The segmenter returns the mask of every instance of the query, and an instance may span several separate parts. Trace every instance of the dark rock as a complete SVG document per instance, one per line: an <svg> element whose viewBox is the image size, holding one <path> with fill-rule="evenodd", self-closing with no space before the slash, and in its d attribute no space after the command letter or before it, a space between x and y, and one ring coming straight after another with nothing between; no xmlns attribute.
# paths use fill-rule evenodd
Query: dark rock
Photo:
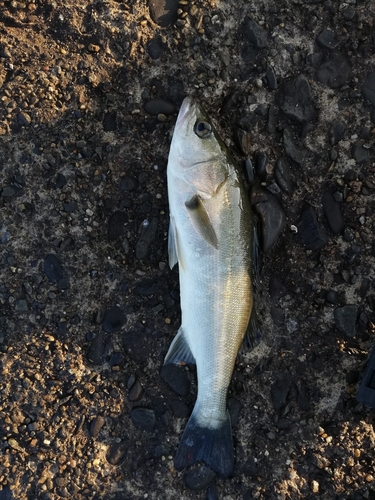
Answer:
<svg viewBox="0 0 375 500"><path fill-rule="evenodd" d="M200 491L206 489L210 484L216 476L215 472L211 470L208 466L204 465L197 468L193 468L186 473L184 478L186 486L190 489L194 491Z"/></svg>
<svg viewBox="0 0 375 500"><path fill-rule="evenodd" d="M246 460L242 468L242 473L246 476L251 478L252 477L256 477L258 472L258 466L256 461L254 457L253 456L249 456Z"/></svg>
<svg viewBox="0 0 375 500"><path fill-rule="evenodd" d="M290 428L292 424L289 419L285 418L280 418L277 423L277 428L280 430L286 430Z"/></svg>
<svg viewBox="0 0 375 500"><path fill-rule="evenodd" d="M121 441L119 442L114 442L109 448L106 455L106 460L112 465L117 465L124 461L126 457L129 445L127 442Z"/></svg>
<svg viewBox="0 0 375 500"><path fill-rule="evenodd" d="M186 418L190 415L191 411L187 405L182 401L176 400L172 400L169 405L172 412L177 418Z"/></svg>
<svg viewBox="0 0 375 500"><path fill-rule="evenodd" d="M147 113L152 116L156 116L160 114L170 115L176 112L175 106L172 102L162 99L155 99L148 101L144 104L144 108Z"/></svg>
<svg viewBox="0 0 375 500"><path fill-rule="evenodd" d="M128 216L125 212L117 211L110 216L108 223L108 236L109 242L125 236L125 229L126 231L125 225L128 221Z"/></svg>
<svg viewBox="0 0 375 500"><path fill-rule="evenodd" d="M70 282L69 277L65 275L59 280L57 285L60 290L66 290L70 288Z"/></svg>
<svg viewBox="0 0 375 500"><path fill-rule="evenodd" d="M17 301L15 305L15 312L20 312L18 313L27 312L28 310L28 304L26 300L22 299L21 299Z"/></svg>
<svg viewBox="0 0 375 500"><path fill-rule="evenodd" d="M303 411L308 411L310 407L310 398L308 392L307 386L306 385L302 380L298 380L296 383L297 393L297 403L299 408Z"/></svg>
<svg viewBox="0 0 375 500"><path fill-rule="evenodd" d="M310 54L308 55L307 60L312 67L317 68L321 63L323 58L323 54L319 52Z"/></svg>
<svg viewBox="0 0 375 500"><path fill-rule="evenodd" d="M89 347L87 352L87 356L88 360L94 364L99 364L103 363L104 358L105 344L105 334L102 332L98 332L93 339Z"/></svg>
<svg viewBox="0 0 375 500"><path fill-rule="evenodd" d="M9 198L13 196L17 193L17 189L15 187L11 186L6 186L2 189L1 196L3 196L5 198Z"/></svg>
<svg viewBox="0 0 375 500"><path fill-rule="evenodd" d="M99 434L100 430L105 424L106 423L105 418L101 416L97 416L91 421L90 426L89 433L92 438L96 438Z"/></svg>
<svg viewBox="0 0 375 500"><path fill-rule="evenodd" d="M142 399L144 391L142 386L139 380L135 380L133 384L131 386L129 390L128 396L128 400L131 402L136 402Z"/></svg>
<svg viewBox="0 0 375 500"><path fill-rule="evenodd" d="M304 124L316 120L317 116L317 112L312 100L309 82L304 75L299 75L297 78L281 86L276 95L276 102L287 117L299 124Z"/></svg>
<svg viewBox="0 0 375 500"><path fill-rule="evenodd" d="M279 378L272 384L271 389L271 397L273 406L276 411L278 411L285 407L288 394L289 394L291 382L286 378Z"/></svg>
<svg viewBox="0 0 375 500"><path fill-rule="evenodd" d="M328 225L331 231L335 234L339 234L343 231L344 227L344 222L341 210L340 205L335 199L333 195L330 191L327 191L323 194L322 199L323 211Z"/></svg>
<svg viewBox="0 0 375 500"><path fill-rule="evenodd" d="M252 144L252 138L250 133L246 131L239 127L236 130L234 139L239 149L242 154L247 156L251 154Z"/></svg>
<svg viewBox="0 0 375 500"><path fill-rule="evenodd" d="M354 143L356 144L353 144L351 152L353 157L357 163L361 164L366 163L370 160L370 154L369 149L365 148L359 143Z"/></svg>
<svg viewBox="0 0 375 500"><path fill-rule="evenodd" d="M358 306L354 305L348 305L335 309L334 314L335 325L338 330L342 333L347 335L347 336L351 337L355 336L356 332L355 326L357 318L358 310Z"/></svg>
<svg viewBox="0 0 375 500"><path fill-rule="evenodd" d="M127 177L122 177L120 181L120 191L130 191L128 192L134 191L138 186L138 180L132 177L126 176Z"/></svg>
<svg viewBox="0 0 375 500"><path fill-rule="evenodd" d="M64 203L63 207L64 207L65 212L70 213L71 213L75 212L77 208L77 204L74 202L67 202L69 203Z"/></svg>
<svg viewBox="0 0 375 500"><path fill-rule="evenodd" d="M56 189L60 189L63 187L67 184L67 180L65 176L63 174L59 173L58 173L56 178L55 187Z"/></svg>
<svg viewBox="0 0 375 500"><path fill-rule="evenodd" d="M109 360L109 365L112 367L121 365L124 361L124 357L122 353L118 352L112 354Z"/></svg>
<svg viewBox="0 0 375 500"><path fill-rule="evenodd" d="M155 37L151 39L147 45L147 51L151 58L155 60L160 59L166 48L160 36L155 36Z"/></svg>
<svg viewBox="0 0 375 500"><path fill-rule="evenodd" d="M255 178L254 173L254 169L253 164L250 158L247 158L245 161L245 169L246 177L250 185L252 185L254 182Z"/></svg>
<svg viewBox="0 0 375 500"><path fill-rule="evenodd" d="M346 130L346 124L342 122L336 122L331 125L329 133L330 135L330 141L332 145L336 145L337 144L342 140L344 139Z"/></svg>
<svg viewBox="0 0 375 500"><path fill-rule="evenodd" d="M131 419L134 425L138 429L143 430L149 432L153 432L155 428L156 423L156 419L154 411L150 409L138 407L139 408L134 408L131 412Z"/></svg>
<svg viewBox="0 0 375 500"><path fill-rule="evenodd" d="M122 310L117 306L113 306L106 310L103 317L102 326L104 330L108 333L114 333L120 330L125 324L127 320L126 316Z"/></svg>
<svg viewBox="0 0 375 500"><path fill-rule="evenodd" d="M367 74L361 87L361 91L364 99L370 102L373 107L375 108L375 71L373 71Z"/></svg>
<svg viewBox="0 0 375 500"><path fill-rule="evenodd" d="M110 111L112 112L106 112L103 119L103 129L105 132L109 132L114 131L117 129L117 115L115 111Z"/></svg>
<svg viewBox="0 0 375 500"><path fill-rule="evenodd" d="M31 123L31 118L28 114L23 112L19 112L17 115L17 121L20 126L29 126Z"/></svg>
<svg viewBox="0 0 375 500"><path fill-rule="evenodd" d="M350 8L350 7L342 11L342 14L345 20L349 21L353 20L356 14L356 12L354 8Z"/></svg>
<svg viewBox="0 0 375 500"><path fill-rule="evenodd" d="M326 302L335 305L338 303L338 294L337 292L333 290L330 290L326 292L325 297Z"/></svg>
<svg viewBox="0 0 375 500"><path fill-rule="evenodd" d="M296 236L297 242L309 250L319 250L325 246L328 242L328 238L326 232L322 226L318 221L315 211L311 205L306 202L303 207L300 218L297 224L298 232Z"/></svg>
<svg viewBox="0 0 375 500"><path fill-rule="evenodd" d="M182 396L187 396L190 391L190 382L186 368L182 366L174 364L164 364L161 370L160 375L165 382L178 394Z"/></svg>
<svg viewBox="0 0 375 500"><path fill-rule="evenodd" d="M148 0L148 4L152 20L160 26L165 27L169 26L175 23L177 20L178 0Z"/></svg>
<svg viewBox="0 0 375 500"><path fill-rule="evenodd" d="M215 484L211 484L208 488L206 492L206 495L205 500L220 500L217 485Z"/></svg>
<svg viewBox="0 0 375 500"><path fill-rule="evenodd" d="M274 90L277 89L278 86L277 79L274 68L272 66L268 65L267 64L266 77L265 75L266 83L267 85L270 90Z"/></svg>
<svg viewBox="0 0 375 500"><path fill-rule="evenodd" d="M268 159L268 157L266 153L259 151L255 154L255 169L256 173L259 178L262 178L266 176L266 167Z"/></svg>
<svg viewBox="0 0 375 500"><path fill-rule="evenodd" d="M316 78L319 82L324 84L333 89L341 87L350 79L351 75L351 67L349 63L346 58L341 55L337 55L331 59L322 63L318 69L316 73Z"/></svg>
<svg viewBox="0 0 375 500"><path fill-rule="evenodd" d="M284 325L285 323L285 312L283 308L276 306L272 306L270 311L271 317L275 326L280 327Z"/></svg>
<svg viewBox="0 0 375 500"><path fill-rule="evenodd" d="M251 203L255 210L261 218L262 228L262 236L261 240L263 251L266 252L270 250L276 242L284 228L285 224L285 215L281 207L275 197L268 191L258 185L254 185L251 190Z"/></svg>
<svg viewBox="0 0 375 500"><path fill-rule="evenodd" d="M324 48L330 49L334 49L338 46L341 41L341 37L340 37L334 32L326 28L324 28L321 33L317 36L316 41L318 45Z"/></svg>
<svg viewBox="0 0 375 500"><path fill-rule="evenodd" d="M63 268L58 258L54 254L50 254L45 257L44 263L44 272L47 277L51 283L56 284L62 278L63 274Z"/></svg>
<svg viewBox="0 0 375 500"><path fill-rule="evenodd" d="M165 279L160 277L159 275L154 278L144 278L137 283L134 288L134 292L138 295L147 296L151 296L156 294L164 288L165 284Z"/></svg>
<svg viewBox="0 0 375 500"><path fill-rule="evenodd" d="M298 144L297 140L294 136L292 129L286 127L283 131L283 141L285 152L290 158L300 165L304 163L306 155L306 150Z"/></svg>
<svg viewBox="0 0 375 500"><path fill-rule="evenodd" d="M273 302L276 302L281 298L287 294L287 289L282 281L279 279L274 275L272 275L270 279L269 285L269 289L270 297Z"/></svg>
<svg viewBox="0 0 375 500"><path fill-rule="evenodd" d="M144 260L148 256L152 242L156 241L158 225L158 218L153 217L150 222L146 225L143 223L140 237L136 245L136 258L140 260Z"/></svg>
<svg viewBox="0 0 375 500"><path fill-rule="evenodd" d="M268 35L267 31L253 20L246 18L244 25L244 35L248 42L249 42L257 49L265 49L268 45Z"/></svg>
<svg viewBox="0 0 375 500"><path fill-rule="evenodd" d="M287 193L291 193L292 189L291 172L290 166L287 159L284 157L282 157L277 160L276 165L275 172L275 176L277 183L282 191Z"/></svg>

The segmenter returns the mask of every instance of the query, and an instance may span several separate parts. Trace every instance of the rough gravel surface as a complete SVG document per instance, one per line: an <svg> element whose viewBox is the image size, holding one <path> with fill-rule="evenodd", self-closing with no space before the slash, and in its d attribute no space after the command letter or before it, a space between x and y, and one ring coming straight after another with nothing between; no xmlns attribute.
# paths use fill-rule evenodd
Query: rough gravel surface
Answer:
<svg viewBox="0 0 375 500"><path fill-rule="evenodd" d="M375 4L373 0L229 0L80 0L23 0L0 3L0 500L99 499L300 499L345 500L375 499L375 410L355 400L375 338ZM162 368L163 358L180 324L178 272L167 267L168 210L166 168L169 146L178 109L185 95L194 95L204 104L234 156L251 178L253 164L257 181L251 192L259 216L262 249L257 301L263 341L251 352L244 346L238 356L229 396L235 448L235 476L222 480L201 463L181 473L173 468L173 458L196 395L195 369L184 366ZM371 393L375 386L370 372L365 388Z"/></svg>

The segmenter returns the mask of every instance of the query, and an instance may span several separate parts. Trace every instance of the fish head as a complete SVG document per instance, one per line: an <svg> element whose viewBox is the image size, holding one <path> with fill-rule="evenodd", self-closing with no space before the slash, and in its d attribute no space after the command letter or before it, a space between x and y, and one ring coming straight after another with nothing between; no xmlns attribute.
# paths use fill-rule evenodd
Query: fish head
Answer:
<svg viewBox="0 0 375 500"><path fill-rule="evenodd" d="M217 189L227 178L228 157L225 146L218 135L209 117L201 105L190 97L186 97L182 103L176 123L171 145L168 163L168 175L172 174L190 184L195 186L197 192L204 198L210 198Z"/></svg>

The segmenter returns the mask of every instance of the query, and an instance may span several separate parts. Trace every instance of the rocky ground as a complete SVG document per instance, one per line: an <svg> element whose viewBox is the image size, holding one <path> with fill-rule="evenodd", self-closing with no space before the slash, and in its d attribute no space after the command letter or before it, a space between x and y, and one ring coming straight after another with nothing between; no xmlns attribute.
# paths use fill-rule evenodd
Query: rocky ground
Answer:
<svg viewBox="0 0 375 500"><path fill-rule="evenodd" d="M206 1L202 0L81 0L0 1L0 351L0 499L208 499L375 499L374 409L355 400L375 338L375 5L373 0ZM236 459L234 478L224 481L199 464L188 471L175 471L172 458L195 400L196 386L193 367L162 367L163 358L180 324L178 274L167 267L168 201L166 187L166 165L173 126L181 102L188 93L200 98L237 160L249 172L252 161L258 183L251 189L254 208L259 214L263 248L257 300L263 340L252 352L244 347L239 354L229 395Z"/></svg>

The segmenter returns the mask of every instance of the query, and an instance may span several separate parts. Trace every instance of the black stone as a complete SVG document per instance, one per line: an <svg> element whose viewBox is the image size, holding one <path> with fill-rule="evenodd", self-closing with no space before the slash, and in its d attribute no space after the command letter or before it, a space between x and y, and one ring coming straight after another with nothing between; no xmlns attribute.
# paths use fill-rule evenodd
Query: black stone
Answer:
<svg viewBox="0 0 375 500"><path fill-rule="evenodd" d="M220 500L220 499L217 486L216 484L210 484L206 492L206 495L205 500Z"/></svg>
<svg viewBox="0 0 375 500"><path fill-rule="evenodd" d="M283 142L285 153L293 160L300 165L304 163L306 156L306 151L303 147L299 145L298 140L294 136L293 130L290 128L285 128L283 131Z"/></svg>
<svg viewBox="0 0 375 500"><path fill-rule="evenodd" d="M142 386L139 380L135 380L135 381L132 385L129 390L128 396L128 400L131 402L136 402L142 399L144 391Z"/></svg>
<svg viewBox="0 0 375 500"><path fill-rule="evenodd" d="M120 181L120 191L128 191L130 192L135 190L138 186L138 180L132 177L125 176L127 177L122 177Z"/></svg>
<svg viewBox="0 0 375 500"><path fill-rule="evenodd" d="M151 58L155 60L160 59L165 50L165 45L162 41L160 36L155 36L155 37L151 39L147 45L147 51Z"/></svg>
<svg viewBox="0 0 375 500"><path fill-rule="evenodd" d="M60 189L63 187L67 184L67 180L65 176L63 174L59 173L58 173L56 178L55 187L56 189Z"/></svg>
<svg viewBox="0 0 375 500"><path fill-rule="evenodd" d="M349 63L346 58L341 55L337 55L331 59L322 63L318 69L316 73L316 78L319 82L324 84L333 89L341 87L350 79L351 75L351 67Z"/></svg>
<svg viewBox="0 0 375 500"><path fill-rule="evenodd" d="M88 360L94 364L99 364L103 363L104 358L105 344L105 334L102 332L98 332L93 339L89 347L87 352L87 356Z"/></svg>
<svg viewBox="0 0 375 500"><path fill-rule="evenodd" d="M110 111L112 112L106 112L103 119L103 130L106 132L115 131L117 127L117 115L115 111Z"/></svg>
<svg viewBox="0 0 375 500"><path fill-rule="evenodd" d="M261 242L263 251L266 252L270 250L276 242L284 228L285 224L285 215L279 203L273 195L259 185L254 185L251 190L251 203L257 213L260 216L262 229L262 235Z"/></svg>
<svg viewBox="0 0 375 500"><path fill-rule="evenodd" d="M273 302L276 302L281 298L287 294L287 289L283 282L278 278L274 275L272 275L270 279L269 285L269 289L270 297Z"/></svg>
<svg viewBox="0 0 375 500"><path fill-rule="evenodd" d="M186 486L190 489L194 491L200 491L206 489L210 484L216 476L215 472L211 470L208 466L204 465L197 468L193 468L186 473L184 478Z"/></svg>
<svg viewBox="0 0 375 500"><path fill-rule="evenodd" d="M356 332L355 326L357 318L358 310L358 305L347 305L342 307L335 309L334 314L335 325L338 330L342 333L347 335L347 336L351 337L355 336Z"/></svg>
<svg viewBox="0 0 375 500"><path fill-rule="evenodd" d="M297 242L309 250L319 250L325 246L328 242L328 238L326 232L323 227L318 221L315 211L311 205L306 202L303 207L300 218L297 224L298 232L296 236Z"/></svg>
<svg viewBox="0 0 375 500"><path fill-rule="evenodd" d="M281 190L287 193L291 193L292 189L291 172L290 166L288 161L285 157L281 157L276 161L275 176L276 180Z"/></svg>
<svg viewBox="0 0 375 500"><path fill-rule="evenodd" d="M336 122L331 125L329 133L330 135L330 141L332 145L336 145L337 144L342 140L344 139L346 130L346 124L342 122Z"/></svg>
<svg viewBox="0 0 375 500"><path fill-rule="evenodd" d="M114 333L118 331L123 327L127 320L126 316L122 310L117 306L113 306L106 310L103 317L102 326L104 330L108 333Z"/></svg>
<svg viewBox="0 0 375 500"><path fill-rule="evenodd" d="M122 353L118 352L112 354L109 360L109 364L111 367L121 365L124 361L124 357Z"/></svg>
<svg viewBox="0 0 375 500"><path fill-rule="evenodd" d="M108 223L108 239L111 241L115 240L124 236L126 231L125 225L128 221L128 216L125 212L117 211L110 216Z"/></svg>
<svg viewBox="0 0 375 500"><path fill-rule="evenodd" d="M179 5L177 0L149 0L148 4L152 20L160 26L165 27L169 26L173 24L177 21L177 12Z"/></svg>
<svg viewBox="0 0 375 500"><path fill-rule="evenodd" d="M155 242L157 237L158 223L158 218L153 217L150 222L147 226L143 225L142 226L141 234L139 239L136 244L136 250L135 254L137 259L142 260L146 259L150 251L151 244Z"/></svg>
<svg viewBox="0 0 375 500"><path fill-rule="evenodd" d="M138 429L143 430L149 432L153 432L155 428L156 423L156 419L154 411L150 409L138 407L139 408L134 408L131 412L131 419L134 425Z"/></svg>
<svg viewBox="0 0 375 500"><path fill-rule="evenodd" d="M54 284L59 282L58 281L62 278L63 274L63 268L58 258L54 254L50 254L45 257L44 263L44 272L50 282Z"/></svg>
<svg viewBox="0 0 375 500"><path fill-rule="evenodd" d="M68 213L72 213L75 212L77 208L77 204L74 202L67 202L69 203L64 203L63 208L64 206L64 210Z"/></svg>
<svg viewBox="0 0 375 500"><path fill-rule="evenodd" d="M370 160L370 154L369 149L365 148L359 143L354 143L356 144L353 144L351 152L353 157L357 163L361 164L366 163Z"/></svg>
<svg viewBox="0 0 375 500"><path fill-rule="evenodd" d="M174 364L164 364L161 370L160 375L165 382L178 394L182 396L187 396L190 391L190 382L186 368L182 366Z"/></svg>
<svg viewBox="0 0 375 500"><path fill-rule="evenodd" d="M285 312L283 308L276 306L272 306L270 311L271 317L275 326L280 327L284 325L285 323Z"/></svg>
<svg viewBox="0 0 375 500"><path fill-rule="evenodd" d="M271 397L273 406L276 411L278 411L285 407L291 384L289 380L286 377L277 379L272 385L271 388Z"/></svg>
<svg viewBox="0 0 375 500"><path fill-rule="evenodd" d="M254 457L253 456L249 456L246 460L242 468L242 472L245 476L250 477L256 477L256 476L258 472L258 466L256 461Z"/></svg>
<svg viewBox="0 0 375 500"><path fill-rule="evenodd" d="M144 109L148 114L152 116L156 116L159 114L170 115L176 112L175 106L172 102L162 99L152 99L154 100L147 101L144 105Z"/></svg>
<svg viewBox="0 0 375 500"><path fill-rule="evenodd" d="M367 74L361 87L361 91L364 99L370 102L373 107L375 108L375 71L373 71Z"/></svg>
<svg viewBox="0 0 375 500"><path fill-rule="evenodd" d="M327 191L323 194L322 199L323 211L328 225L331 231L335 234L339 234L343 231L344 227L344 222L342 214L340 205L335 199L333 195L330 191Z"/></svg>
<svg viewBox="0 0 375 500"><path fill-rule="evenodd" d="M309 82L304 75L299 75L298 77L291 81L282 85L279 89L276 95L276 102L287 117L299 124L304 124L316 120L317 116L317 112L312 100Z"/></svg>
<svg viewBox="0 0 375 500"><path fill-rule="evenodd" d="M255 153L255 170L258 177L262 178L266 176L266 167L268 159L268 157L266 153L259 151Z"/></svg>
<svg viewBox="0 0 375 500"><path fill-rule="evenodd" d="M28 114L23 112L19 112L18 114L17 112L17 119L18 125L23 126L29 126L31 123L31 118Z"/></svg>
<svg viewBox="0 0 375 500"><path fill-rule="evenodd" d="M326 302L331 303L329 304L336 305L338 302L338 294L337 292L333 290L330 290L326 292L325 297Z"/></svg>
<svg viewBox="0 0 375 500"><path fill-rule="evenodd" d="M266 83L268 87L270 90L274 90L277 89L278 86L277 79L275 71L273 67L269 65L267 65L266 76Z"/></svg>
<svg viewBox="0 0 375 500"><path fill-rule="evenodd" d="M181 418L186 418L190 415L191 411L187 405L182 401L176 400L172 400L170 403L170 408L172 412L176 417Z"/></svg>
<svg viewBox="0 0 375 500"><path fill-rule="evenodd" d="M248 42L249 42L257 49L265 49L268 45L268 35L267 31L253 20L246 18L244 25L244 35Z"/></svg>
<svg viewBox="0 0 375 500"><path fill-rule="evenodd" d="M97 416L91 421L90 426L89 432L91 437L93 438L97 437L101 429L105 424L106 423L105 418L101 416Z"/></svg>
<svg viewBox="0 0 375 500"><path fill-rule="evenodd" d="M334 49L338 46L341 41L341 37L340 37L334 32L326 28L324 28L321 33L317 36L316 40L318 45L324 48L330 49Z"/></svg>
<svg viewBox="0 0 375 500"><path fill-rule="evenodd" d="M114 442L109 448L106 455L106 460L112 465L117 465L124 461L126 457L129 446L130 445L126 442L122 441L118 442Z"/></svg>

